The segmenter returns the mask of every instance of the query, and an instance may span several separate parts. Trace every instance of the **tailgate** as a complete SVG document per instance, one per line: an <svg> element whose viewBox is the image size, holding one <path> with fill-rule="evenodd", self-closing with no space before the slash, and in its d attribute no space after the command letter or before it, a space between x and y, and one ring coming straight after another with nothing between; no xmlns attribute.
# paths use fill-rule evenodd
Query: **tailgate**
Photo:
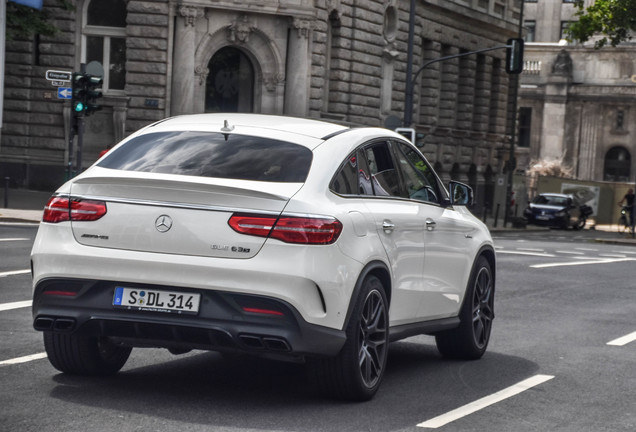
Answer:
<svg viewBox="0 0 636 432"><path fill-rule="evenodd" d="M277 184L247 181L234 181L207 179L202 180L179 176L169 176L145 173L130 173L130 177L86 177L79 179L72 185L71 196L82 199L106 201L107 213L97 221L72 221L72 230L76 241L87 246L148 252L200 256L245 259L256 255L266 240L265 238L238 234L227 223L233 213L251 213L279 216L291 196L301 188L301 183Z"/></svg>

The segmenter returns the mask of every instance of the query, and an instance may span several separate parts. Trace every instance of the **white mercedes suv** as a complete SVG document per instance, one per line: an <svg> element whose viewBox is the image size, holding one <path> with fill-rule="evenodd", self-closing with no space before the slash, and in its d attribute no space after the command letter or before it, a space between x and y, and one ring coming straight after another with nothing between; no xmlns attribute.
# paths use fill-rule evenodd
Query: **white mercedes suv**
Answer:
<svg viewBox="0 0 636 432"><path fill-rule="evenodd" d="M133 347L164 347L176 354L195 349L246 353L306 362L318 384L336 397L354 400L370 400L380 386L386 367L389 342L418 334L432 334L443 356L468 359L480 358L487 348L494 316L495 254L489 231L465 206L472 204L472 189L451 181L448 192L418 149L396 132L378 128L352 128L314 120L250 114L202 114L170 118L150 125L128 137L83 173L64 184L47 203L32 252L34 328L43 332L45 349L53 366L64 373L85 375L113 374L123 367Z"/></svg>

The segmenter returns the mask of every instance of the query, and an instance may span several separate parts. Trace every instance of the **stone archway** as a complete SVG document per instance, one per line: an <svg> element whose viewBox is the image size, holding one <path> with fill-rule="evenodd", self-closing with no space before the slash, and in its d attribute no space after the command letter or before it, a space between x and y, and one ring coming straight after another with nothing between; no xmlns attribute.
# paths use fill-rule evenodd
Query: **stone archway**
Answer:
<svg viewBox="0 0 636 432"><path fill-rule="evenodd" d="M253 69L253 77L252 108L250 112L273 114L282 114L284 98L285 65L279 51L271 40L256 28L241 21L242 25L240 33L235 27L237 22L212 34L207 34L197 46L195 56L195 75L199 78L195 80L195 95L194 106L195 112L206 112L206 88L210 71L209 67L214 56L226 49L238 51L243 55L243 63L248 59Z"/></svg>

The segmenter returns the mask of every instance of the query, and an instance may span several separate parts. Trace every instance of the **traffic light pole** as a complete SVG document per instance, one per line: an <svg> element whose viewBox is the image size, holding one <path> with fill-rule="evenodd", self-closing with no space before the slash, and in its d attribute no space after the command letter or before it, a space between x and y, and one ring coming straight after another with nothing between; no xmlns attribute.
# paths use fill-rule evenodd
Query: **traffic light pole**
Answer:
<svg viewBox="0 0 636 432"><path fill-rule="evenodd" d="M416 72L410 80L407 75L405 106L405 113L403 123L403 127L411 127L413 111L413 97L415 82L420 73L428 66L435 63L458 58L478 54L495 50L505 49L512 50L520 46L522 57L523 43L521 39L511 39L509 44L492 47L474 51L467 52L433 59L423 64ZM509 63L515 61L507 58L506 67L510 67ZM517 74L520 72L507 72L513 74Z"/></svg>

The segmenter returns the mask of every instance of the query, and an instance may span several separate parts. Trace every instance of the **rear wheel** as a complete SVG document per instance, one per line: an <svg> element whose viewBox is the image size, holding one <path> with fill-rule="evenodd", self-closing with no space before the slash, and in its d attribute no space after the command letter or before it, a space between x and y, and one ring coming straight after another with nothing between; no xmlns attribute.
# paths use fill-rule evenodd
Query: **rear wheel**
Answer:
<svg viewBox="0 0 636 432"><path fill-rule="evenodd" d="M577 230L579 230L583 229L586 223L586 218L582 216L580 216L575 226L573 227Z"/></svg>
<svg viewBox="0 0 636 432"><path fill-rule="evenodd" d="M61 372L78 375L110 375L116 373L124 366L133 348L120 346L113 343L107 338L89 337L83 337L71 334L44 332L44 344L50 363Z"/></svg>
<svg viewBox="0 0 636 432"><path fill-rule="evenodd" d="M388 306L384 288L380 280L374 276L367 276L355 304L353 312L346 330L347 339L343 348L336 357L316 360L311 366L312 377L315 384L333 396L343 399L359 401L369 400L375 395L381 383L386 368L388 349Z"/></svg>
<svg viewBox="0 0 636 432"><path fill-rule="evenodd" d="M487 259L481 256L477 261L470 279L464 302L460 311L460 324L457 328L436 334L436 343L439 351L444 357L458 359L478 359L484 354L488 345L494 317L494 280L490 265Z"/></svg>

